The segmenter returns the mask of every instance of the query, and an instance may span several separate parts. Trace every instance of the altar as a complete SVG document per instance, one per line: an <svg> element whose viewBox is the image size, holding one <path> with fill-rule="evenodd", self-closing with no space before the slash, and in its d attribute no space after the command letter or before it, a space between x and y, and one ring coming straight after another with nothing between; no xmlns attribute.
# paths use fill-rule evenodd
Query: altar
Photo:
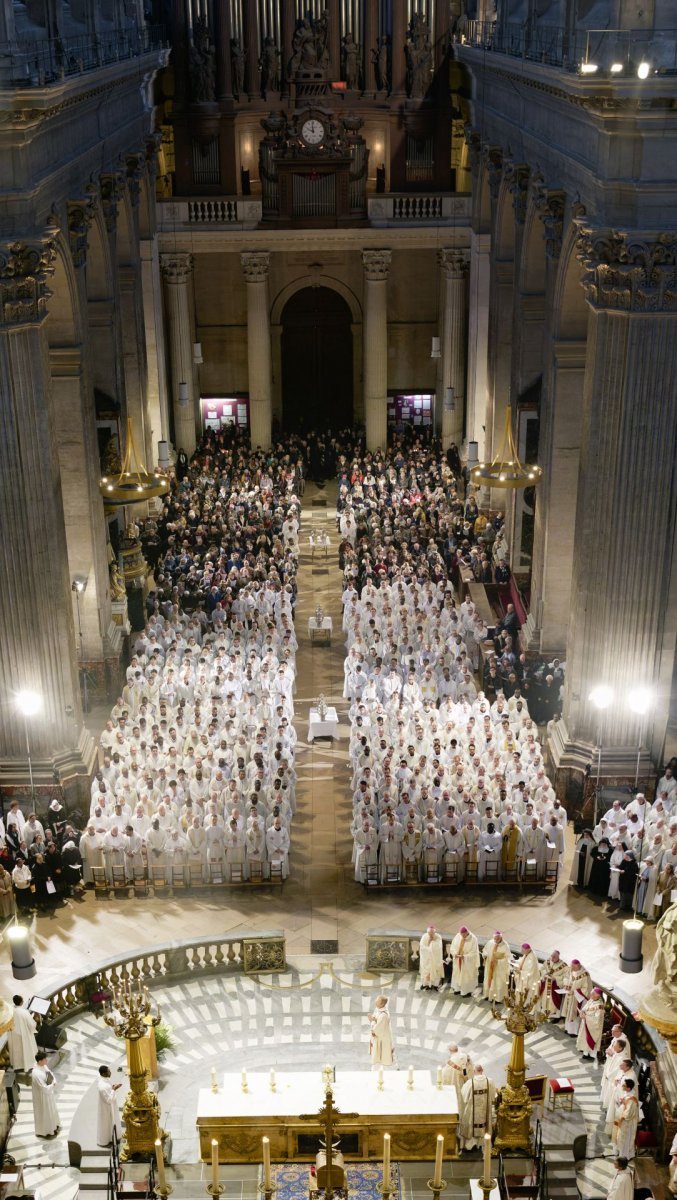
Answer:
<svg viewBox="0 0 677 1200"><path fill-rule="evenodd" d="M318 1112L325 1101L321 1070L310 1072L275 1073L275 1091L271 1090L269 1073L247 1072L247 1092L243 1091L241 1074L226 1073L217 1093L208 1088L199 1090L197 1120L202 1161L211 1161L212 1138L218 1141L220 1163L260 1162L263 1136L270 1138L271 1159L278 1161L314 1161L322 1131L321 1121L301 1120L302 1114ZM338 1071L333 1086L334 1103L340 1111L335 1122L345 1160L381 1159L383 1152L383 1133L391 1134L391 1158L406 1161L433 1161L438 1133L445 1136L445 1158L457 1157L458 1106L453 1086L437 1087L429 1070L413 1071L413 1088L408 1087L408 1070L384 1072L383 1091L378 1090L378 1074L364 1071ZM343 1121L340 1113L355 1113L360 1113Z"/></svg>

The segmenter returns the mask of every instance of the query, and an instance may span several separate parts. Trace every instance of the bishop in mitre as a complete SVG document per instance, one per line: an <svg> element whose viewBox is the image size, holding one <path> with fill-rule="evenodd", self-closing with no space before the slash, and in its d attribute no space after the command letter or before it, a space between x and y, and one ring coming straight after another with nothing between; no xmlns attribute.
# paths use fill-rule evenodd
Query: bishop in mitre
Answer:
<svg viewBox="0 0 677 1200"><path fill-rule="evenodd" d="M456 1092L458 1109L461 1110L462 1088L473 1072L473 1066L471 1058L455 1043L451 1043L448 1047L448 1058L442 1069L442 1084L454 1086Z"/></svg>
<svg viewBox="0 0 677 1200"><path fill-rule="evenodd" d="M473 1068L473 1073L463 1086L461 1092L460 1123L460 1140L461 1148L467 1150L482 1146L485 1133L491 1133L493 1124L493 1110L496 1093L495 1084L485 1075L482 1064L478 1064Z"/></svg>
<svg viewBox="0 0 677 1200"><path fill-rule="evenodd" d="M468 995L477 988L480 963L480 957L479 944L476 936L470 932L464 924L451 942L450 952L452 963L451 990L464 996Z"/></svg>
<svg viewBox="0 0 677 1200"><path fill-rule="evenodd" d="M521 947L522 955L512 966L514 985L516 994L521 995L525 1002L529 1003L534 999L540 987L540 969L538 960L535 953L528 942L524 942Z"/></svg>
<svg viewBox="0 0 677 1200"><path fill-rule="evenodd" d="M579 1013L581 1021L576 1043L576 1049L586 1057L595 1058L600 1048L603 1032L605 1008L601 988L594 987L590 997L582 1006Z"/></svg>
<svg viewBox="0 0 677 1200"><path fill-rule="evenodd" d="M372 1069L394 1065L394 1056L391 1021L388 1009L388 997L381 995L376 999L374 1011L369 1017L370 1027L370 1053L372 1065Z"/></svg>
<svg viewBox="0 0 677 1200"><path fill-rule="evenodd" d="M420 940L419 951L419 961L420 983L421 990L427 990L438 991L440 983L444 980L443 951L442 937L438 934L434 925L429 925Z"/></svg>
<svg viewBox="0 0 677 1200"><path fill-rule="evenodd" d="M487 941L482 952L482 956L484 960L484 983L483 988L484 998L491 1001L502 1002L506 995L508 988L510 964L510 954L508 946L505 942L500 931L496 931L491 939Z"/></svg>

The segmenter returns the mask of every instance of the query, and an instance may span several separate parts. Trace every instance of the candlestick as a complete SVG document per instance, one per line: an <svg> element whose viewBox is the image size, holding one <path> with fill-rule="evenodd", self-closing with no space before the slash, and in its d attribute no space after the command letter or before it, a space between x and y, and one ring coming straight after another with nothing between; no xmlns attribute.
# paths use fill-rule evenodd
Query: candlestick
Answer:
<svg viewBox="0 0 677 1200"><path fill-rule="evenodd" d="M171 1186L167 1184L165 1172L165 1167L162 1143L161 1139L156 1139L154 1144L155 1148L157 1172L157 1178L156 1193L165 1200L171 1194L172 1190Z"/></svg>
<svg viewBox="0 0 677 1200"><path fill-rule="evenodd" d="M492 1141L490 1133L485 1133L483 1145L483 1160L484 1168L482 1185L484 1189L490 1190L491 1178Z"/></svg>
<svg viewBox="0 0 677 1200"><path fill-rule="evenodd" d="M271 1171L270 1148L270 1140L265 1135L262 1139L263 1157L263 1177L264 1187L267 1192L271 1189Z"/></svg>
<svg viewBox="0 0 677 1200"><path fill-rule="evenodd" d="M241 1090L246 1093L248 1090L247 1076L246 1069L242 1069L241 1076Z"/></svg>
<svg viewBox="0 0 677 1200"><path fill-rule="evenodd" d="M269 1083L271 1092L276 1092L276 1079L275 1070L271 1068L270 1072Z"/></svg>
<svg viewBox="0 0 677 1200"><path fill-rule="evenodd" d="M211 1089L212 1093L218 1093L217 1075L216 1070L213 1066L211 1069Z"/></svg>
<svg viewBox="0 0 677 1200"><path fill-rule="evenodd" d="M407 1073L407 1086L408 1090L413 1090L414 1086L414 1069L412 1065L409 1065Z"/></svg>
<svg viewBox="0 0 677 1200"><path fill-rule="evenodd" d="M211 1144L211 1180L207 1188L208 1193L214 1197L218 1197L222 1195L225 1190L225 1184L219 1183L219 1144L217 1139L212 1139Z"/></svg>
<svg viewBox="0 0 677 1200"><path fill-rule="evenodd" d="M383 1068L379 1066L378 1073L378 1077L377 1088L380 1092L384 1090L384 1077Z"/></svg>
<svg viewBox="0 0 677 1200"><path fill-rule="evenodd" d="M384 1192L389 1187L391 1171L390 1164L391 1138L389 1133L384 1133L383 1146L383 1159L382 1180Z"/></svg>
<svg viewBox="0 0 677 1200"><path fill-rule="evenodd" d="M444 1136L440 1134L437 1137L436 1148L435 1167L433 1185L440 1188L442 1180L442 1168L444 1148Z"/></svg>
<svg viewBox="0 0 677 1200"><path fill-rule="evenodd" d="M437 1076L436 1080L437 1084L437 1089L442 1091L442 1068L438 1066L437 1071Z"/></svg>

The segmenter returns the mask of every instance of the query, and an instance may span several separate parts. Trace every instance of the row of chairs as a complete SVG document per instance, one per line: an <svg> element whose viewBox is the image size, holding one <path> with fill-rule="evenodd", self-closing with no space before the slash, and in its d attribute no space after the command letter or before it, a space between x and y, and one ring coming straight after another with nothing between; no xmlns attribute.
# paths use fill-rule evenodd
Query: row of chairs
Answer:
<svg viewBox="0 0 677 1200"><path fill-rule="evenodd" d="M148 896L152 888L153 893L241 885L283 884L282 862L270 861L269 866L269 877L265 878L263 874L263 863L251 859L249 863L249 877L245 879L242 864L232 864L230 870L230 879L226 879L224 866L220 863L208 863L205 868L198 864L175 864L134 868L133 878L128 878L124 865L112 865L110 879L104 867L92 867L95 897L108 899L111 893L128 895L132 892L137 897Z"/></svg>
<svg viewBox="0 0 677 1200"><path fill-rule="evenodd" d="M545 877L538 878L536 860L526 860L524 874L520 877L517 865L506 868L499 878L499 863L495 860L486 861L483 879L478 878L478 863L466 863L463 878L459 880L459 865L457 861L444 859L441 863L432 858L422 864L422 873L418 863L407 861L402 865L396 864L386 866L386 879L381 884L378 863L367 864L365 882L367 886L388 886L396 884L441 884L453 886L463 883L471 886L488 884L541 886L554 891L557 885L559 866L558 859L546 862Z"/></svg>

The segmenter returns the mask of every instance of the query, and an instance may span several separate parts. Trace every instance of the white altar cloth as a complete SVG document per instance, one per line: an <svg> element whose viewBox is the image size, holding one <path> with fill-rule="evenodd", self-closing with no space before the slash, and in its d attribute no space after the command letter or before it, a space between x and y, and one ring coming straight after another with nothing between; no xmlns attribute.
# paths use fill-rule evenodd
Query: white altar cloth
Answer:
<svg viewBox="0 0 677 1200"><path fill-rule="evenodd" d="M311 708L309 714L308 737L308 742L311 743L315 738L322 737L338 738L339 725L337 711L335 707L328 707L324 720L321 719L316 708Z"/></svg>
<svg viewBox="0 0 677 1200"><path fill-rule="evenodd" d="M315 616L309 618L308 623L308 636L312 642L321 637L325 639L330 645L333 633L333 619L329 616L324 616L320 625L318 625Z"/></svg>
<svg viewBox="0 0 677 1200"><path fill-rule="evenodd" d="M200 1089L198 1097L198 1118L229 1117L294 1117L318 1111L324 1102L324 1089L320 1070L310 1072L276 1072L276 1092L271 1092L269 1072L247 1072L247 1093L242 1091L240 1073L226 1073L218 1093L213 1093L210 1088ZM334 1102L342 1112L359 1111L361 1118L398 1115L438 1114L447 1118L458 1113L456 1091L452 1084L438 1089L429 1070L415 1070L413 1090L407 1088L407 1069L396 1071L384 1071L384 1091L378 1091L378 1073L358 1071L351 1072L338 1071L333 1088Z"/></svg>

